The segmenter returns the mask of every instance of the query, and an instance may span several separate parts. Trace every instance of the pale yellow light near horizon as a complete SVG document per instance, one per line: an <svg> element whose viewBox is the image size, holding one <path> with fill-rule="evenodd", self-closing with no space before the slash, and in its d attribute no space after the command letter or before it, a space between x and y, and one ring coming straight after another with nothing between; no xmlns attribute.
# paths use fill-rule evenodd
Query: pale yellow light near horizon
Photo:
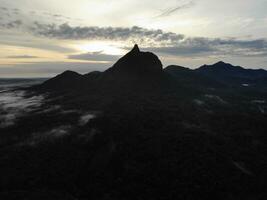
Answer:
<svg viewBox="0 0 267 200"><path fill-rule="evenodd" d="M78 62L99 63L106 63L106 61L83 60L69 59L64 52L62 53L51 51L42 50L34 48L14 46L0 45L1 49L0 50L1 57L0 58L0 64L3 66L18 64L23 64L39 62ZM74 43L70 45L66 43L66 47L71 47L77 52L73 54L93 53L97 52L102 54L113 55L123 55L126 51L115 43L110 44L109 42L105 41L80 41ZM27 57L23 58L16 58L16 56L32 56L28 58Z"/></svg>
<svg viewBox="0 0 267 200"><path fill-rule="evenodd" d="M83 53L91 53L98 52L103 54L114 55L123 55L125 52L125 50L121 48L118 44L114 43L110 44L109 42L105 41L93 41L89 42L85 41L83 41L76 44L73 44L73 47L77 50Z"/></svg>
<svg viewBox="0 0 267 200"><path fill-rule="evenodd" d="M18 46L0 45L0 53L1 55L0 60L0 64L3 65L21 64L25 63L34 62L57 61L61 61L65 59L65 56L61 53L45 50L27 47ZM25 56L30 56L29 59ZM24 56L26 57L24 59L23 56ZM18 58L15 57L18 56Z"/></svg>

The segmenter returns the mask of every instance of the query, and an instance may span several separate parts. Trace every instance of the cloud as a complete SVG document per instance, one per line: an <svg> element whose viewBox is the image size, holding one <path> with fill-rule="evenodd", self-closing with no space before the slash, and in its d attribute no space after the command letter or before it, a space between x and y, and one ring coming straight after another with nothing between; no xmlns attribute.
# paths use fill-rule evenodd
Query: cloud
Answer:
<svg viewBox="0 0 267 200"><path fill-rule="evenodd" d="M8 23L10 26L14 25L15 26L16 24L20 24L20 26L22 22L20 17L19 19L18 16L18 15L22 14L21 13L20 9L14 8L0 7L1 22L4 18L6 22L7 23L2 24L2 26L3 28L5 24L8 29ZM12 28L14 27L10 27ZM10 22L7 22L8 21Z"/></svg>
<svg viewBox="0 0 267 200"><path fill-rule="evenodd" d="M54 21L78 21L80 22L84 20L79 18L74 18L70 17L55 13L51 13L46 11L39 14L33 11L31 11L30 14L33 15L39 15L40 19L41 18L43 17L52 19Z"/></svg>
<svg viewBox="0 0 267 200"><path fill-rule="evenodd" d="M21 47L45 50L55 52L65 53L69 54L77 52L77 50L60 42L46 38L41 38L33 37L32 35L28 34L24 36L21 32L11 31L13 32L8 31L4 32L4 30L0 31L1 36L0 39L0 45L13 46L15 50L16 47Z"/></svg>
<svg viewBox="0 0 267 200"><path fill-rule="evenodd" d="M12 29L20 28L24 23L24 31L28 31L29 26L31 26L34 22L34 20L36 20L44 23L45 22L47 23L52 21L54 23L62 23L66 21L71 22L79 21L80 22L83 20L81 19L68 17L60 14L47 12L48 11L38 11L38 12L34 10L23 10L13 7L0 7L0 27L3 28L10 29L14 28Z"/></svg>
<svg viewBox="0 0 267 200"><path fill-rule="evenodd" d="M18 59L25 59L36 58L40 58L40 57L28 55L17 55L13 56L9 56L5 58Z"/></svg>
<svg viewBox="0 0 267 200"><path fill-rule="evenodd" d="M177 34L169 32L165 32L159 29L157 30L152 30L136 26L130 28L120 27L105 27L89 26L81 27L79 26L73 27L66 23L60 25L50 24L43 24L35 22L33 26L31 27L31 31L36 35L52 38L62 39L79 40L95 40L99 39L112 40L136 40L149 42L153 42L170 41L168 42L178 41L184 39L184 35L180 34Z"/></svg>
<svg viewBox="0 0 267 200"><path fill-rule="evenodd" d="M0 27L8 29L16 29L21 27L23 23L21 20L13 20L15 21L10 21L2 23L0 23Z"/></svg>
<svg viewBox="0 0 267 200"><path fill-rule="evenodd" d="M51 142L57 139L60 139L71 134L72 126L68 125L61 125L63 126L59 126L45 132L35 132L31 137L20 143L19 144L19 145L24 146L35 146L40 144L44 142Z"/></svg>
<svg viewBox="0 0 267 200"><path fill-rule="evenodd" d="M1 10L7 10L7 8L5 7L0 7Z"/></svg>
<svg viewBox="0 0 267 200"><path fill-rule="evenodd" d="M90 120L95 118L95 115L93 114L86 114L81 116L79 121L79 125L83 126L87 124Z"/></svg>
<svg viewBox="0 0 267 200"><path fill-rule="evenodd" d="M91 52L83 54L69 55L68 57L69 59L82 60L100 61L116 61L121 56L113 55L103 54L102 51L98 51L100 52Z"/></svg>
<svg viewBox="0 0 267 200"><path fill-rule="evenodd" d="M13 125L18 118L40 107L44 98L43 96L35 96L28 98L25 97L25 92L19 91L13 91L15 92L9 91L11 92L2 92L0 96L0 111L1 109L0 117L0 128L9 126Z"/></svg>
<svg viewBox="0 0 267 200"><path fill-rule="evenodd" d="M67 125L63 126L57 127L42 135L42 136L47 137L56 137L56 138L65 136L69 134L71 129L71 126Z"/></svg>
<svg viewBox="0 0 267 200"><path fill-rule="evenodd" d="M217 51L215 50L217 49L207 46L197 46L199 47L191 46L169 46L171 47L167 47L143 48L143 50L148 51L150 51L166 55L179 56L194 56L198 55L211 54Z"/></svg>
<svg viewBox="0 0 267 200"><path fill-rule="evenodd" d="M182 41L169 46L151 47L145 48L145 50L155 52L166 55L179 56L183 57L184 56L190 57L191 56L219 56L224 55L247 56L267 56L267 41L264 39L248 40L228 39L224 39L216 38L218 39L202 38L195 37L193 38L187 38Z"/></svg>
<svg viewBox="0 0 267 200"><path fill-rule="evenodd" d="M142 44L142 47L146 50L154 51L165 55L178 56L219 56L231 55L246 56L254 56L262 57L267 55L267 43L266 39L251 39L243 40L236 38L222 38L188 37L182 34L171 32L166 32L160 29L149 29L137 26L129 27L110 27L88 26L73 26L66 23L55 24L43 23L39 21L36 21L29 24L21 20L15 20L0 24L1 28L12 29L19 29L43 39L68 40L102 40L123 42L129 48L130 48L129 44L136 43ZM104 54L101 52L94 52L83 54L69 55L68 59L103 61L115 61L118 57ZM47 44L31 43L33 44L26 44L32 47L37 45L37 48L43 48L56 51L65 52L70 50L63 47ZM162 16L170 14L188 6L192 6L193 1L189 1L189 2L165 11L161 14ZM54 18L62 16L54 14Z"/></svg>
<svg viewBox="0 0 267 200"><path fill-rule="evenodd" d="M183 4L179 4L178 6L169 8L163 11L162 13L155 17L156 18L164 17L169 16L178 11L192 7L195 4L194 1L188 1L190 2L186 2Z"/></svg>
<svg viewBox="0 0 267 200"><path fill-rule="evenodd" d="M240 40L236 38L225 39L221 38L190 37L184 35L171 32L165 32L159 29L155 30L135 26L130 28L118 27L73 27L67 24L56 25L52 24L40 24L36 22L31 30L34 34L45 37L51 38L75 40L111 40L128 42L131 41L142 44L145 48L166 54L181 56L186 55L198 55L207 54L214 55L222 55L231 54L249 56L263 56L267 54L267 43L266 39L244 40ZM72 58L85 59L90 59L94 57L98 59L105 56L104 55L90 54L77 56L71 56Z"/></svg>

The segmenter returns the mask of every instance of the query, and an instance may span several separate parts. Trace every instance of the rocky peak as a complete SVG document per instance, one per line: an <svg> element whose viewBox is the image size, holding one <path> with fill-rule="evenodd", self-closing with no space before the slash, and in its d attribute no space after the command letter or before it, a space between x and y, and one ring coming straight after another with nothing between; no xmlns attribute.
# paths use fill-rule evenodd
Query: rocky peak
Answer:
<svg viewBox="0 0 267 200"><path fill-rule="evenodd" d="M132 50L120 59L109 69L106 71L109 72L118 73L131 76L137 75L140 76L149 76L153 77L156 74L161 74L163 71L162 64L158 57L154 54L150 52L144 52L140 51L138 45L135 45Z"/></svg>

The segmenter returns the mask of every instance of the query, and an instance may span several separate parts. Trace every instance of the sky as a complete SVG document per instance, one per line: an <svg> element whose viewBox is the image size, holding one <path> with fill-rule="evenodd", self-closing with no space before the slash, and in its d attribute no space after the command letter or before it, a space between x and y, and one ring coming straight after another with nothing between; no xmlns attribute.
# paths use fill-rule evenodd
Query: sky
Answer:
<svg viewBox="0 0 267 200"><path fill-rule="evenodd" d="M126 53L137 43L142 51L151 51L158 55L165 67L172 64L192 68L196 68L204 64L212 64L220 60L247 68L262 68L267 70L267 0L226 0L222 1L206 0L145 0L139 1L131 0L25 0L0 0L0 78L7 77L50 77L67 70L72 70L81 73L87 73L91 71L102 71L112 66L117 59Z"/></svg>

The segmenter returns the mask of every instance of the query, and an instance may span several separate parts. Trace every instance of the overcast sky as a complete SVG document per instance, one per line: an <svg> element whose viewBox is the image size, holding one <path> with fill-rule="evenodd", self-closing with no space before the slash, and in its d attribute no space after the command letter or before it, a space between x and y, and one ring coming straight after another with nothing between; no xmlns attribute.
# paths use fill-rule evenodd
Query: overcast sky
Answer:
<svg viewBox="0 0 267 200"><path fill-rule="evenodd" d="M139 1L131 0L13 0L0 0L0 77L43 77L52 76L65 70L72 70L82 73L98 70L102 71L109 67L132 47L134 43L138 43L142 51L152 51L158 55L165 66L173 64L194 68L204 64L210 64L220 60L249 68L267 68L267 0L226 0L222 1L206 0L145 0Z"/></svg>

